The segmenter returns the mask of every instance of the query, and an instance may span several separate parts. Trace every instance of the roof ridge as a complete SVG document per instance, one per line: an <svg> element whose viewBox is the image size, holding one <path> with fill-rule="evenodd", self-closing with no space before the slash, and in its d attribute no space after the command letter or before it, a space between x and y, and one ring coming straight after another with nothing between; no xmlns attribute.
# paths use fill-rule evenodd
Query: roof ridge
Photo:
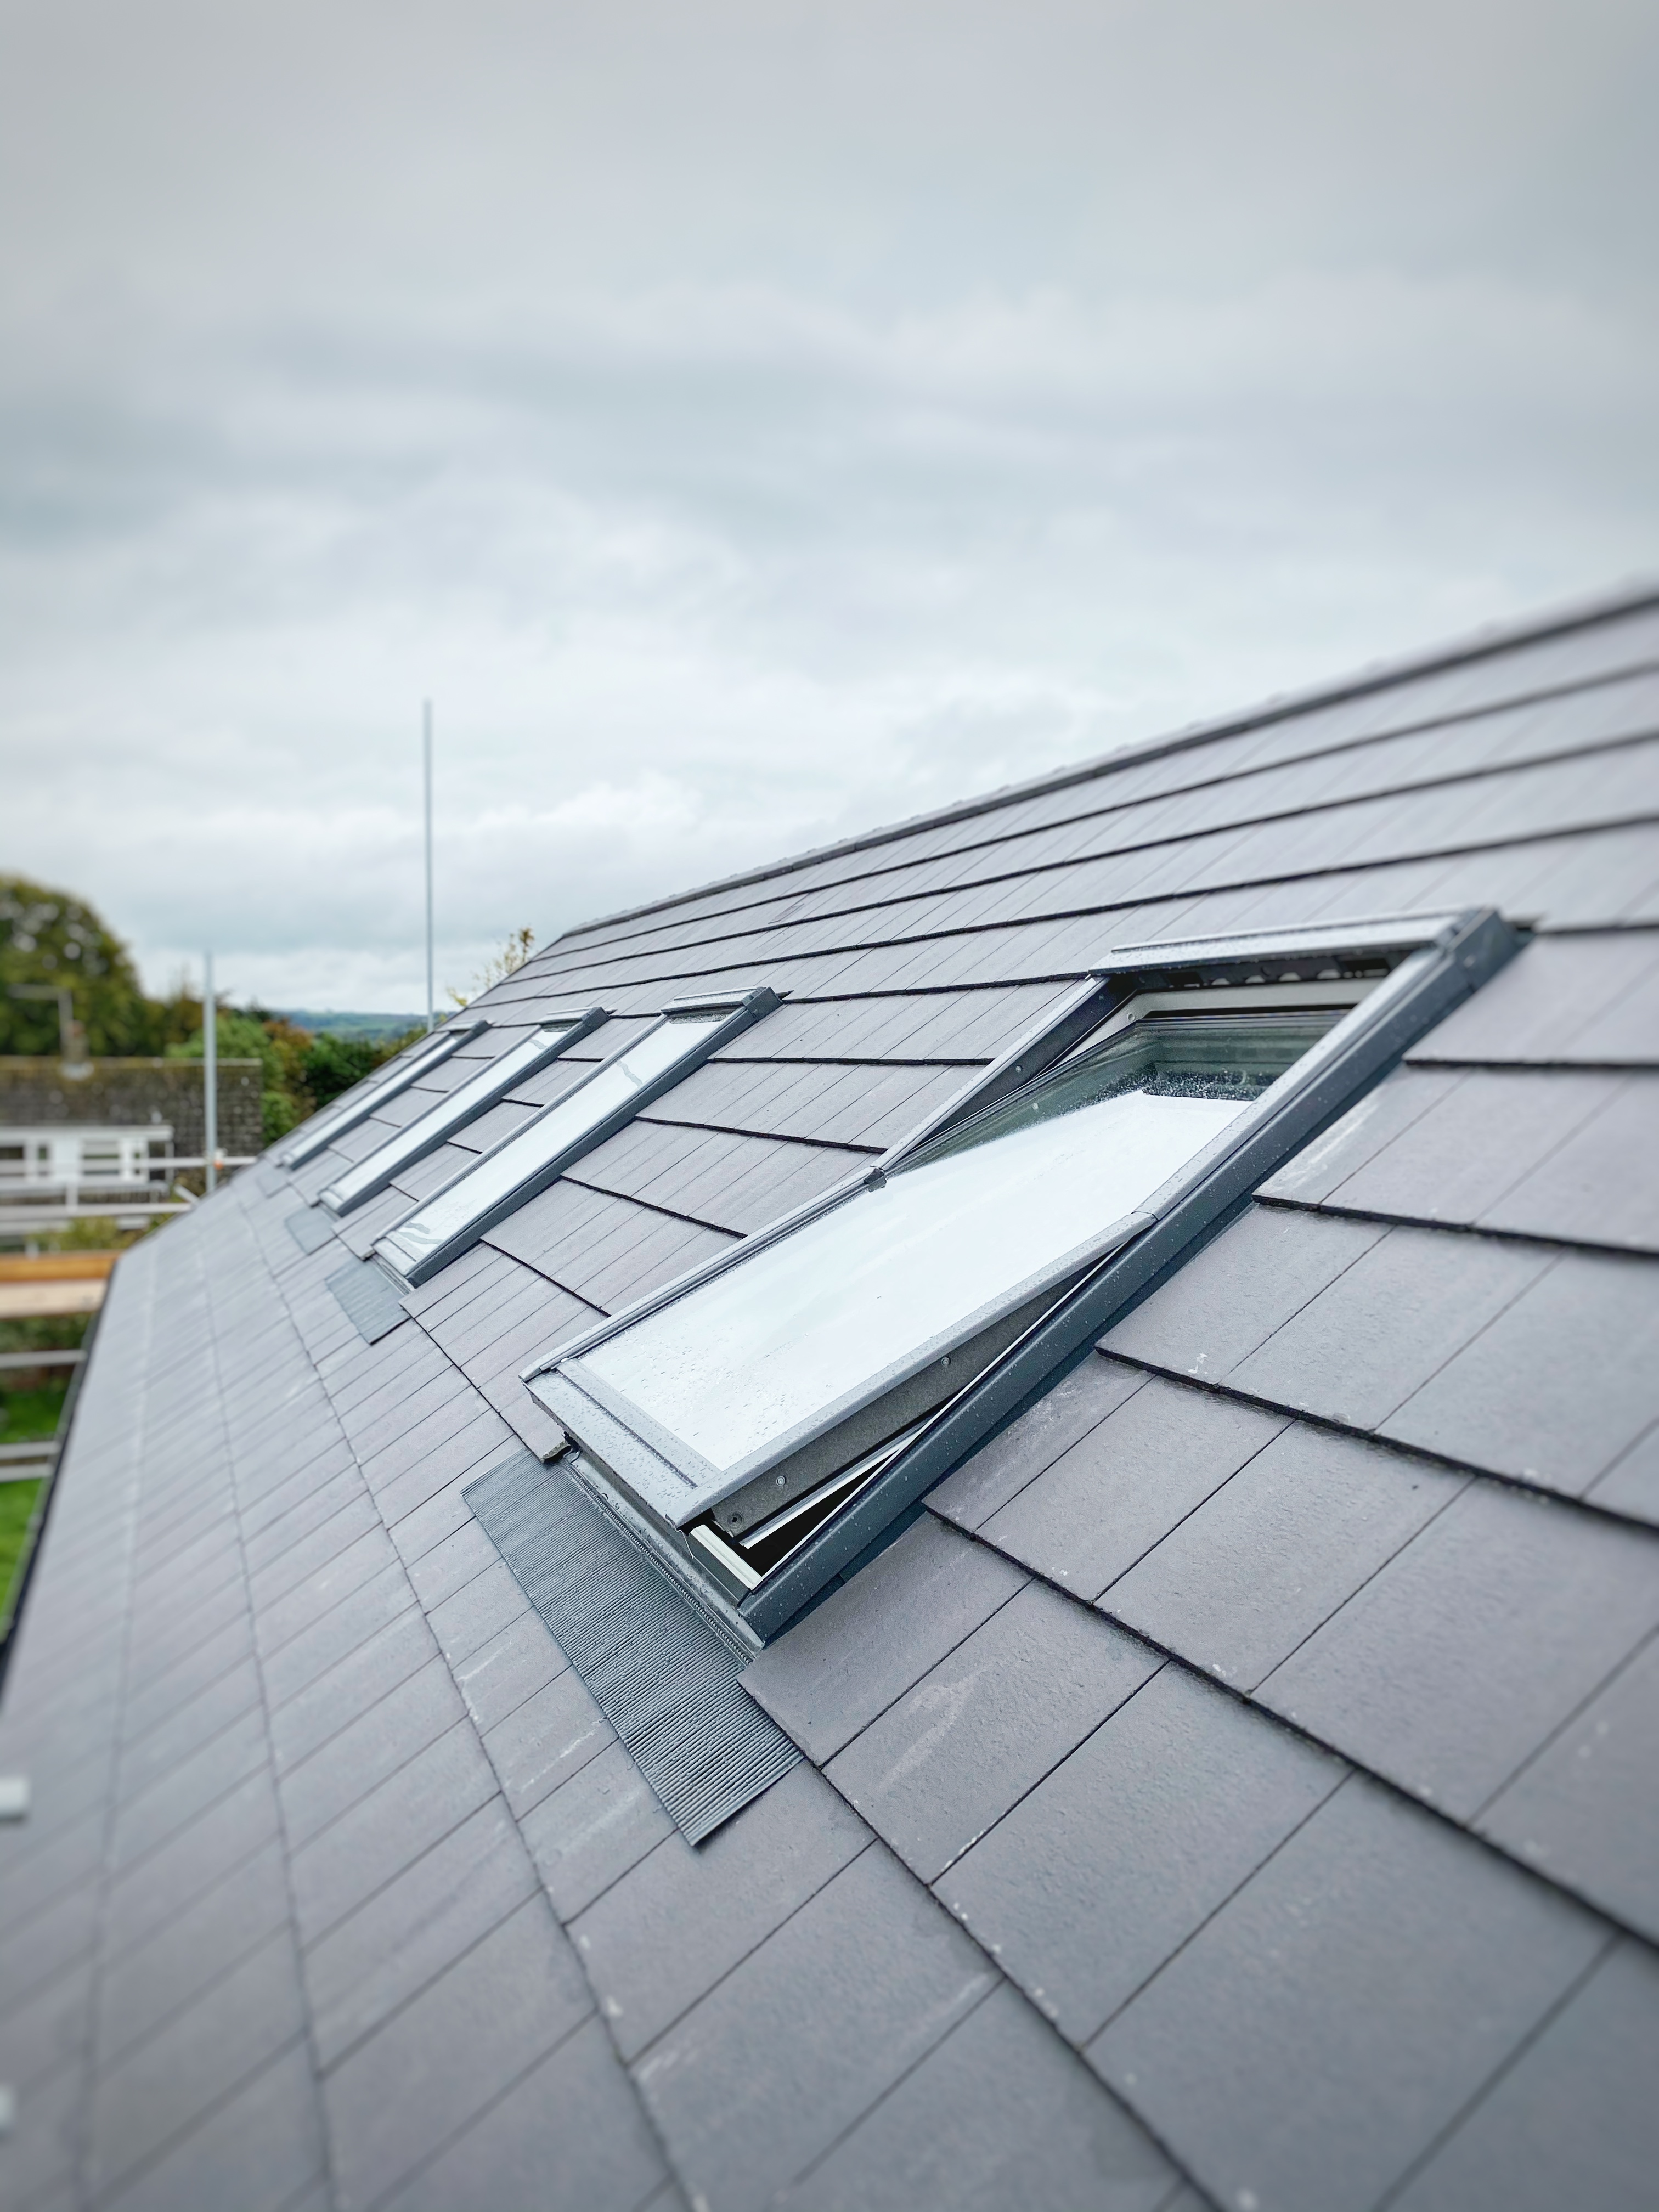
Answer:
<svg viewBox="0 0 1659 2212"><path fill-rule="evenodd" d="M1561 604L1550 613L1507 623L1489 623L1443 647L1367 664L1350 677L1269 696L1244 712L1183 726L1167 735L1134 742L1029 779L755 867L587 920L560 933L546 951L623 921L664 912L721 891L775 880L822 860L879 847L925 830L996 811L1018 801L1087 781L1109 769L1171 754L1324 707L1386 690L1391 685L1614 620L1659 604L1659 580L1614 587L1609 592Z"/></svg>

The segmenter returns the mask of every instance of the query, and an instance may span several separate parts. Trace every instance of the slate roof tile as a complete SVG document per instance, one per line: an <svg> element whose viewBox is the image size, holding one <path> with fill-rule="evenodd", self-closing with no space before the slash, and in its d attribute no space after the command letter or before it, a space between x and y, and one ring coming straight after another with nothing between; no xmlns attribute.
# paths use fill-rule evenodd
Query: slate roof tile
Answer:
<svg viewBox="0 0 1659 2212"><path fill-rule="evenodd" d="M644 2212L647 2205L666 2211L675 2199L663 2182L663 2158L599 2021L589 2020L541 2060L387 2200L387 2212L456 2212L463 2206L494 2212L495 2208L534 2202L556 2212Z"/></svg>
<svg viewBox="0 0 1659 2212"><path fill-rule="evenodd" d="M1430 2158L1395 2201L1402 2212L1547 2212L1565 2203L1607 2209L1642 2204L1659 2166L1659 2125L1647 2063L1659 2030L1659 1963L1638 1945L1623 1944L1611 1951Z"/></svg>
<svg viewBox="0 0 1659 2212"><path fill-rule="evenodd" d="M1084 1361L928 1494L929 1509L963 1529L975 1529L1146 1383L1144 1373L1115 1361L1093 1358Z"/></svg>
<svg viewBox="0 0 1659 2212"><path fill-rule="evenodd" d="M1285 1425L1285 1418L1154 1378L1060 1456L1044 1473L981 1524L982 1540L1085 1600L1095 1599L1272 1441Z"/></svg>
<svg viewBox="0 0 1659 2212"><path fill-rule="evenodd" d="M1096 1726L1157 1672L1161 1657L1039 1583L1021 1589L828 1765L825 1775L921 1879L932 1881Z"/></svg>
<svg viewBox="0 0 1659 2212"><path fill-rule="evenodd" d="M300 2037L305 2022L298 1968L289 1931L284 1925L185 2008L100 2073L92 2103L88 2177L96 2195L106 2196Z"/></svg>
<svg viewBox="0 0 1659 2212"><path fill-rule="evenodd" d="M517 2081L538 2059L556 2048L591 2014L591 2000L568 1943L538 1897L527 1901L338 2063L325 2085L337 2192L342 2209L374 2205Z"/></svg>
<svg viewBox="0 0 1659 2212"><path fill-rule="evenodd" d="M1360 1429L1381 1428L1418 1444L1428 1442L1422 1421L1402 1425L1389 1418L1544 1274L1555 1255L1540 1249L1395 1227L1225 1373L1233 1385L1278 1405L1312 1412ZM1312 1242L1323 1243L1336 1225L1310 1216L1292 1217L1295 1230Z"/></svg>
<svg viewBox="0 0 1659 2212"><path fill-rule="evenodd" d="M755 2212L819 2158L992 1990L995 1978L982 1954L898 1863L876 1845L836 1875L654 2044L634 2071L653 2119L687 2190L731 2212ZM802 2006L803 1987L825 1988L833 1985L836 2001Z"/></svg>
<svg viewBox="0 0 1659 2212"><path fill-rule="evenodd" d="M745 1687L816 1763L823 1765L1019 1591L1028 1579L1019 1569L925 1516L854 1578L836 1590L750 1663L742 1678Z"/></svg>
<svg viewBox="0 0 1659 2212"><path fill-rule="evenodd" d="M1240 2204L1244 2194L1290 2212L1340 2212L1376 2203L1516 2054L1606 1947L1602 1924L1425 1813L1357 1777L1342 1784L1090 2045L1089 2057L1220 2203Z"/></svg>
<svg viewBox="0 0 1659 2212"><path fill-rule="evenodd" d="M994 1990L779 2203L791 2212L911 2212L920 2205L951 2206L954 2212L998 2212L1016 2203L1028 2212L1073 2212L1084 2204L1104 2212L1164 2212L1178 2177L1145 2132L1082 2066L1056 2045L1012 1990Z"/></svg>
<svg viewBox="0 0 1659 2212"><path fill-rule="evenodd" d="M1613 933L1584 938L1538 939L1477 995L1447 1018L1407 1055L1411 1063L1449 1061L1492 1066L1522 1062L1595 1063L1601 1055L1594 1046L1587 1050L1580 1041L1644 981L1659 971L1659 939L1642 933Z"/></svg>
<svg viewBox="0 0 1659 2212"><path fill-rule="evenodd" d="M939 1879L935 1892L1069 2041L1086 2044L1336 1787L1347 1768L1182 1668L1166 1666L1116 1711Z"/></svg>
<svg viewBox="0 0 1659 2212"><path fill-rule="evenodd" d="M1582 1493L1659 1418L1659 1267L1649 1261L1586 1253L1564 1254L1382 1423L1382 1432L1409 1443L1577 1495Z"/></svg>
<svg viewBox="0 0 1659 2212"><path fill-rule="evenodd" d="M333 1736L285 1771L279 1785L289 1848L298 1848L356 1803L382 1779L395 1773L462 1717L464 1708L447 1668L434 1650L424 1664L351 1717Z"/></svg>
<svg viewBox="0 0 1659 2212"><path fill-rule="evenodd" d="M319 2061L326 2069L361 2043L536 1894L536 1876L503 1800L495 1796L486 1801L307 1949L305 1973Z"/></svg>
<svg viewBox="0 0 1659 2212"><path fill-rule="evenodd" d="M1480 1831L1656 1942L1659 1942L1659 1867L1652 1847L1659 1811L1659 1647L1650 1638L1593 1697L1578 1707L1482 1813Z"/></svg>
<svg viewBox="0 0 1659 2212"><path fill-rule="evenodd" d="M1458 1494L1466 1479L1354 1440L1294 1422L1271 1441L1103 1593L1099 1603L1115 1618L1235 1687L1251 1689Z"/></svg>
<svg viewBox="0 0 1659 2212"><path fill-rule="evenodd" d="M676 1829L623 1744L612 1741L542 1799L523 1820L523 1835L559 1919L567 1924Z"/></svg>
<svg viewBox="0 0 1659 2212"><path fill-rule="evenodd" d="M1478 1482L1468 1486L1260 1686L1262 1700L1416 1795L1468 1819L1659 1623L1659 1538L1642 1537L1550 1501Z"/></svg>
<svg viewBox="0 0 1659 2212"><path fill-rule="evenodd" d="M668 1836L572 1921L572 1933L607 2023L624 2058L634 2059L871 1843L870 1832L810 1765L803 1763L695 1850L677 1832Z"/></svg>
<svg viewBox="0 0 1659 2212"><path fill-rule="evenodd" d="M246 2212L307 2212L313 2201L307 2191L325 2172L325 2148L319 2102L303 2045L292 2044L106 2202L122 2212L176 2212L179 2206L236 2203Z"/></svg>

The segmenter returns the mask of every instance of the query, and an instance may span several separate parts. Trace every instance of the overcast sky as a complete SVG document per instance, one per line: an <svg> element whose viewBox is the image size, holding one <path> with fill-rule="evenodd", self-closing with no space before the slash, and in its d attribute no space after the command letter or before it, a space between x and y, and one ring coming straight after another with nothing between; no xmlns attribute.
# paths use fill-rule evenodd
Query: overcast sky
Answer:
<svg viewBox="0 0 1659 2212"><path fill-rule="evenodd" d="M225 987L275 1005L411 1009L420 1006L419 702L436 702L440 981L463 987L509 929L569 923L1659 568L1658 278L1659 14L1649 0L0 0L0 866L78 890L132 943L153 989L210 940Z"/></svg>

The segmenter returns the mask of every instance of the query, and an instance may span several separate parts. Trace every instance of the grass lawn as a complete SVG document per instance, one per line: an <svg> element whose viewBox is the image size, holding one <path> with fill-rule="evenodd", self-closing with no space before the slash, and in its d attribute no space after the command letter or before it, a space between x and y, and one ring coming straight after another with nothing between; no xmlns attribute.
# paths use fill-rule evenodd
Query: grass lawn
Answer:
<svg viewBox="0 0 1659 2212"><path fill-rule="evenodd" d="M33 1506L43 1485L40 1479L0 1482L0 1629L9 1621L13 1583L21 1566Z"/></svg>
<svg viewBox="0 0 1659 2212"><path fill-rule="evenodd" d="M0 1442L9 1443L32 1442L50 1438L56 1434L68 1387L67 1379L53 1382L42 1388L26 1391L0 1391Z"/></svg>

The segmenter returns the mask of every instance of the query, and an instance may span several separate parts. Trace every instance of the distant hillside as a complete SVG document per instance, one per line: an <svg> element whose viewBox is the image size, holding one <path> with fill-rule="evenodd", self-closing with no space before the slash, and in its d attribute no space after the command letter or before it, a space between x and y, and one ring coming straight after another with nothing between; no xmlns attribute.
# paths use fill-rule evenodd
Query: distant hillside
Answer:
<svg viewBox="0 0 1659 2212"><path fill-rule="evenodd" d="M392 1013L322 1011L289 1008L277 1010L283 1018L307 1030L342 1039L374 1044L401 1036L422 1024L422 1016L410 1012Z"/></svg>

